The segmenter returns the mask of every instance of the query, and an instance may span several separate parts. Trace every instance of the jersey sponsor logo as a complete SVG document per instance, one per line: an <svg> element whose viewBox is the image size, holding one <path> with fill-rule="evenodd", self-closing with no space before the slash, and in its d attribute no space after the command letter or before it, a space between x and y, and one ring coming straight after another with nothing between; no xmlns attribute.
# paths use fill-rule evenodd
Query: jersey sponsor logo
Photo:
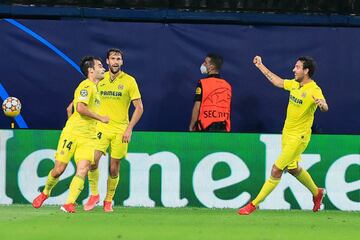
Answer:
<svg viewBox="0 0 360 240"><path fill-rule="evenodd" d="M207 118L222 118L229 119L230 114L227 112L221 112L214 110L207 110L209 111L204 111L204 117Z"/></svg>
<svg viewBox="0 0 360 240"><path fill-rule="evenodd" d="M88 95L88 91L86 89L82 89L80 92L80 94L82 97L86 97Z"/></svg>
<svg viewBox="0 0 360 240"><path fill-rule="evenodd" d="M294 103L302 105L300 104L303 104L303 100L299 99L294 96L290 94L289 100Z"/></svg>
<svg viewBox="0 0 360 240"><path fill-rule="evenodd" d="M114 91L100 91L100 95L103 96L113 96L115 97L122 96L122 92Z"/></svg>

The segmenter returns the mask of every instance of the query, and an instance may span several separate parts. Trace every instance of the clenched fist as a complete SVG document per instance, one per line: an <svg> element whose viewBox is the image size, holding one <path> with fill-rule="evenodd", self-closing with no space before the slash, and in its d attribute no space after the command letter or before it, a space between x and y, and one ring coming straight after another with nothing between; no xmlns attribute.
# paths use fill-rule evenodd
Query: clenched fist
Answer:
<svg viewBox="0 0 360 240"><path fill-rule="evenodd" d="M260 56L255 56L253 60L254 65L257 67L260 67L258 66L262 65L262 60Z"/></svg>

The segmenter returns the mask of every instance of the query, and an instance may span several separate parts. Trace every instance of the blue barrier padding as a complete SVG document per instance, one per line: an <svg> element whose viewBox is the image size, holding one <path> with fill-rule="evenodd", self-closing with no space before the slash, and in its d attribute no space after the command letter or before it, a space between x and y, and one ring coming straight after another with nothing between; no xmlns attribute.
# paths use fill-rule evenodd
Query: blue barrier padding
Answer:
<svg viewBox="0 0 360 240"><path fill-rule="evenodd" d="M71 59L67 56L61 51L48 41L39 35L20 23L13 19L4 19L4 20L17 27L23 31L27 33L48 47L62 58L78 71L81 75L82 73L79 66Z"/></svg>

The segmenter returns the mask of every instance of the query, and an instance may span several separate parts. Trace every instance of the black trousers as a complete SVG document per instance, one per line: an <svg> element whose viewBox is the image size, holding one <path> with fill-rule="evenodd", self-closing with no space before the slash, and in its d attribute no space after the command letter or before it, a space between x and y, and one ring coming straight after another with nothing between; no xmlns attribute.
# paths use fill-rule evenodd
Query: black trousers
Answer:
<svg viewBox="0 0 360 240"><path fill-rule="evenodd" d="M226 123L224 122L215 122L213 123L206 128L204 129L199 128L199 125L201 124L197 124L198 128L197 130L199 131L208 132L226 132Z"/></svg>

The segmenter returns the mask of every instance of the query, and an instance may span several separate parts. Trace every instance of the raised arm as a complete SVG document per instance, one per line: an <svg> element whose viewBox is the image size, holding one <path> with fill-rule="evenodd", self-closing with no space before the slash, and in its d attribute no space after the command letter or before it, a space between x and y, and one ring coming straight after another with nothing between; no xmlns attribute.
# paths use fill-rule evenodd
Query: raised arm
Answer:
<svg viewBox="0 0 360 240"><path fill-rule="evenodd" d="M275 86L280 88L284 88L284 79L281 78L275 74L270 71L262 62L262 60L260 56L255 56L253 60L254 65L258 68L271 83Z"/></svg>

